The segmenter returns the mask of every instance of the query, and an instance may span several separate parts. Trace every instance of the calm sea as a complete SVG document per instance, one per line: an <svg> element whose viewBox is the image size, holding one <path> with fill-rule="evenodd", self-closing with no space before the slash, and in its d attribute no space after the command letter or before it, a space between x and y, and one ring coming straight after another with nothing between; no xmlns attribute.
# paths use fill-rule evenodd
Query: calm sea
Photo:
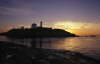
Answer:
<svg viewBox="0 0 100 64"><path fill-rule="evenodd" d="M61 49L74 51L79 52L84 54L95 58L100 60L100 37L75 37L61 38L39 38L33 39L35 38L31 39L14 39L8 38L4 36L0 36L0 41L7 41L12 42L17 44L21 44L29 46L37 47L37 48L41 47L42 48L57 49Z"/></svg>

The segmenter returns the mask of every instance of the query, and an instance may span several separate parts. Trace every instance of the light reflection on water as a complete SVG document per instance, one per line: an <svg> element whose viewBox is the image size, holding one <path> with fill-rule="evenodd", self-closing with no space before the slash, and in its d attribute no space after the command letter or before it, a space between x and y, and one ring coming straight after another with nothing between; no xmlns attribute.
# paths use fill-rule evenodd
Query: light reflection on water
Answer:
<svg viewBox="0 0 100 64"><path fill-rule="evenodd" d="M52 49L61 49L74 51L86 54L87 55L93 56L94 57L100 59L100 37L76 37L62 38L44 38L30 39L13 39L7 38L3 36L1 38L0 36L0 41L8 41L13 42L18 44L22 44L35 47L47 48Z"/></svg>

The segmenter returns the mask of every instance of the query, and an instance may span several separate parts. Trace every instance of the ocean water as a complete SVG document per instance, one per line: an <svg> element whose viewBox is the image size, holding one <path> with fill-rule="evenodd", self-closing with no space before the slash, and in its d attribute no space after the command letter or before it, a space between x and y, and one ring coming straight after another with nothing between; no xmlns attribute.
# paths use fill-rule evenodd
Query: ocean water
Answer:
<svg viewBox="0 0 100 64"><path fill-rule="evenodd" d="M31 39L13 39L15 38L11 39L13 38L8 38L4 36L0 36L0 41L4 41L13 42L13 43L25 45L39 48L43 48L54 49L60 49L73 51L82 53L91 57L96 58L94 59L99 59L100 61L100 37L74 37L60 38L39 38L33 39L35 38Z"/></svg>

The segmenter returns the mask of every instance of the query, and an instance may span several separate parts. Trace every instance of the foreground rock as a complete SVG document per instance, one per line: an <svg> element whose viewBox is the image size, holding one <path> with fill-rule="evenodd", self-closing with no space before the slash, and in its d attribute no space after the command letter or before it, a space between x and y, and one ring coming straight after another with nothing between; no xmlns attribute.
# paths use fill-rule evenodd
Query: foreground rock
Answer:
<svg viewBox="0 0 100 64"><path fill-rule="evenodd" d="M83 55L79 53L68 51L60 50L46 49L34 48L21 45L14 44L6 42L0 42L0 64L99 64L99 61L96 60L89 57Z"/></svg>

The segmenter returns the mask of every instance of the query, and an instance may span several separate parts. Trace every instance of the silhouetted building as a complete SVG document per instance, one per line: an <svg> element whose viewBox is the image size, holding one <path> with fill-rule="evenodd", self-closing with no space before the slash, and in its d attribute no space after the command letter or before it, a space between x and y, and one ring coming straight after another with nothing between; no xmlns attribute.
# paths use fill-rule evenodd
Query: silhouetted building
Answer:
<svg viewBox="0 0 100 64"><path fill-rule="evenodd" d="M41 20L40 22L40 26L42 29L43 25L43 22Z"/></svg>
<svg viewBox="0 0 100 64"><path fill-rule="evenodd" d="M21 29L24 29L24 26L21 26Z"/></svg>
<svg viewBox="0 0 100 64"><path fill-rule="evenodd" d="M37 26L37 24L33 23L31 27L32 28L36 28Z"/></svg>

